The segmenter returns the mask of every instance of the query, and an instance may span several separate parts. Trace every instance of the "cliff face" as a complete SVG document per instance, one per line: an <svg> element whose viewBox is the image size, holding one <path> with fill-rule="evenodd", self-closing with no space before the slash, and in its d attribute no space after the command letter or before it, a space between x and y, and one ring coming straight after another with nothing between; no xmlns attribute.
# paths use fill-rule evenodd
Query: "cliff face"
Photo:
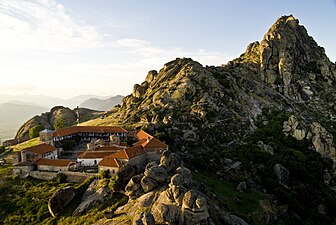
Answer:
<svg viewBox="0 0 336 225"><path fill-rule="evenodd" d="M53 108L48 112L44 113L39 116L38 115L32 118L23 124L18 131L15 138L29 137L29 129L37 125L41 125L47 129L55 130L55 121L56 121L62 122L64 126L69 126L77 124L77 109L73 110L62 106L58 106ZM96 118L100 116L103 112L82 108L80 108L79 111L80 117L80 121L82 122Z"/></svg>

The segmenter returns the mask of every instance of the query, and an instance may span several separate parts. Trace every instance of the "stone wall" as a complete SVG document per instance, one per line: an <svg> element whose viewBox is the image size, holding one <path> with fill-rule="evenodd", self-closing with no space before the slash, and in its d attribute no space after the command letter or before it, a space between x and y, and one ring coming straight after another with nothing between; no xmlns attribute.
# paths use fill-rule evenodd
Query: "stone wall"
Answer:
<svg viewBox="0 0 336 225"><path fill-rule="evenodd" d="M61 172L67 176L67 180L68 182L79 183L83 182L86 179L92 176L99 175L96 173L87 173L75 172L67 171L63 171ZM54 172L40 171L33 171L29 172L29 174L31 177L42 180L47 180L47 181L51 180L56 177L58 173Z"/></svg>
<svg viewBox="0 0 336 225"><path fill-rule="evenodd" d="M36 171L30 171L29 174L31 177L42 180L51 180L57 176L57 173L53 172Z"/></svg>
<svg viewBox="0 0 336 225"><path fill-rule="evenodd" d="M80 183L87 179L88 178L92 176L96 176L100 175L97 173L88 173L76 172L66 171L61 172L64 173L67 177L67 181L69 182Z"/></svg>

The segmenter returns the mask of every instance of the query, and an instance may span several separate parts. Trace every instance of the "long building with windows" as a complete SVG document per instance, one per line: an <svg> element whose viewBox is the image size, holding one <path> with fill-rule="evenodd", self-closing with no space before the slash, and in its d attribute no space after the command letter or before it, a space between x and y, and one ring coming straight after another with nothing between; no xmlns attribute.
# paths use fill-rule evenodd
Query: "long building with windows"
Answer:
<svg viewBox="0 0 336 225"><path fill-rule="evenodd" d="M53 133L53 142L56 147L62 146L61 145L61 143L66 140L69 140L77 142L90 142L93 140L101 139L109 143L111 136L117 137L121 142L125 141L127 138L127 130L121 127L113 126L71 126L73 127L69 127L56 130Z"/></svg>

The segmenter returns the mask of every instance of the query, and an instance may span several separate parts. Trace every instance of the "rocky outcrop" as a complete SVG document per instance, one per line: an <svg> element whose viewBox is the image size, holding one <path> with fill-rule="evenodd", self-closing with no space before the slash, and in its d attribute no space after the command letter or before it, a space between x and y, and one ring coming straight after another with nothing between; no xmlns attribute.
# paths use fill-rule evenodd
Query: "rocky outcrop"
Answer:
<svg viewBox="0 0 336 225"><path fill-rule="evenodd" d="M249 224L242 219L237 216L236 216L232 214L227 213L223 213L221 216L222 219L226 224L231 225L247 225Z"/></svg>
<svg viewBox="0 0 336 225"><path fill-rule="evenodd" d="M101 184L99 184L98 180L94 180L83 194L81 202L78 207L74 210L73 215L76 216L80 216L84 214L90 209L97 203L103 200L107 195L111 194L111 192L107 185ZM103 183L104 181L100 182Z"/></svg>
<svg viewBox="0 0 336 225"><path fill-rule="evenodd" d="M312 143L312 147L324 157L326 158L330 158L336 161L336 148L335 144L333 140L333 135L328 132L319 122L313 122L304 124L304 122L299 120L296 116L292 115L288 120L284 122L283 127L283 131L286 135L290 135L298 140L308 139Z"/></svg>
<svg viewBox="0 0 336 225"><path fill-rule="evenodd" d="M312 73L318 73L320 77L324 79L328 82L334 81L336 76L335 67L329 60L325 54L324 49L318 46L316 42L308 35L306 30L303 26L299 25L299 21L291 15L279 18L266 34L260 44L260 52L261 70L263 79L274 87L278 86L280 90L284 95L289 97L296 101L306 101L312 98L315 94L315 89L316 85L314 83L316 76L308 75Z"/></svg>
<svg viewBox="0 0 336 225"><path fill-rule="evenodd" d="M280 164L276 164L274 167L274 171L277 177L279 184L286 188L289 188L288 184L289 180L289 172L285 167Z"/></svg>
<svg viewBox="0 0 336 225"><path fill-rule="evenodd" d="M133 199L139 197L142 193L143 195L143 190L141 186L141 181L144 176L142 175L144 174L140 174L140 175L133 176L130 180L128 184L126 185L125 189L126 193L125 194L131 198Z"/></svg>
<svg viewBox="0 0 336 225"><path fill-rule="evenodd" d="M154 225L156 224L154 218L152 214L147 212L142 212L142 213L138 215L133 219L133 223L131 224L136 225Z"/></svg>
<svg viewBox="0 0 336 225"><path fill-rule="evenodd" d="M162 152L159 166L152 162L147 165L144 174L140 174L132 177L126 187L126 193L130 198L129 203L117 210L116 213L122 213L127 210L128 214L134 215L133 224L153 224L166 224L181 224L185 225L200 224L209 225L209 215L207 205L207 201L204 195L197 189L192 180L191 171L181 165L181 160L176 154L169 151ZM144 210L149 213L143 213Z"/></svg>
<svg viewBox="0 0 336 225"><path fill-rule="evenodd" d="M180 165L181 161L179 157L175 153L171 153L170 151L163 152L160 160L160 164L158 165L154 162L147 164L144 174L140 174L132 177L129 182L126 186L125 191L126 189L126 195L133 199L137 197L143 193L149 192L156 188L162 183L166 180L168 173L169 173L176 169L178 165Z"/></svg>
<svg viewBox="0 0 336 225"><path fill-rule="evenodd" d="M65 187L67 188L63 188L56 192L50 199L48 203L48 207L50 214L54 217L58 216L71 201L75 196L76 194L76 190L72 187Z"/></svg>
<svg viewBox="0 0 336 225"><path fill-rule="evenodd" d="M23 124L18 131L15 138L29 137L29 129L37 125L42 125L44 128L54 130L55 128L54 123L58 120L62 120L64 126L71 126L77 123L77 109L72 110L66 107L58 106L53 108L48 112L44 113L39 116L35 116ZM102 112L84 108L79 108L80 118L80 122L84 122L88 120L94 119L102 115L104 113Z"/></svg>
<svg viewBox="0 0 336 225"><path fill-rule="evenodd" d="M176 154L172 153L169 151L164 151L160 160L160 166L163 168L169 173L176 169L180 165L181 161L180 157Z"/></svg>

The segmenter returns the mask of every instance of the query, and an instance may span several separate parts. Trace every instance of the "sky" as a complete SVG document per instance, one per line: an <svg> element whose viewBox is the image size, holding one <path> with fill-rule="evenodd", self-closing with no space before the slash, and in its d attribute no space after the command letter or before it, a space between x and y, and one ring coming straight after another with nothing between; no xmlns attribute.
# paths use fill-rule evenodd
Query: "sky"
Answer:
<svg viewBox="0 0 336 225"><path fill-rule="evenodd" d="M134 84L143 82L149 70L161 70L164 64L178 57L190 57L204 65L220 65L239 56L250 42L261 40L268 29L280 16L292 14L307 28L309 35L313 36L319 45L324 47L328 56L332 62L336 62L336 24L336 0L276 0L272 1L256 0L227 1L223 0L172 0L168 1L146 0L40 0L0 0L0 94L17 95L21 94L46 95L67 98L79 95L92 94L102 96L131 94Z"/></svg>

